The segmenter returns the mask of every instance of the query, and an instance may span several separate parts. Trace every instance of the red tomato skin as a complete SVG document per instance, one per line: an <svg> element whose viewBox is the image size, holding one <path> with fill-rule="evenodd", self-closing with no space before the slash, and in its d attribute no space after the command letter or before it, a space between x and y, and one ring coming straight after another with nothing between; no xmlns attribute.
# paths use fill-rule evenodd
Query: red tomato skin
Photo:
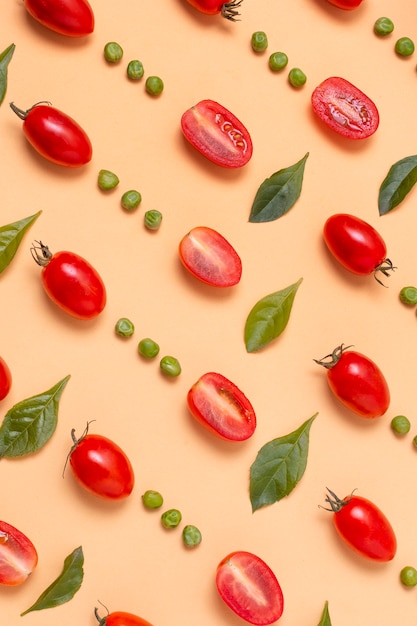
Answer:
<svg viewBox="0 0 417 626"><path fill-rule="evenodd" d="M363 1L364 0L328 0L328 2L336 7L337 7L344 10L353 10L360 6Z"/></svg>
<svg viewBox="0 0 417 626"><path fill-rule="evenodd" d="M228 607L240 617L248 622L257 626L267 625L276 621L281 617L284 607L284 597L278 581L272 570L264 561L254 554L244 551L235 551L226 556L218 565L216 573L216 586L219 594ZM245 587L244 578L247 578L248 587Z"/></svg>
<svg viewBox="0 0 417 626"><path fill-rule="evenodd" d="M149 622L133 614L125 612L117 611L119 612L113 612L103 618L99 622L99 626L152 626Z"/></svg>
<svg viewBox="0 0 417 626"><path fill-rule="evenodd" d="M215 15L220 13L224 2L217 0L187 0L188 3L202 13L209 15Z"/></svg>
<svg viewBox="0 0 417 626"><path fill-rule="evenodd" d="M0 584L7 586L16 586L24 583L36 567L38 562L38 555L35 547L28 537L19 530L6 522L0 521Z"/></svg>
<svg viewBox="0 0 417 626"><path fill-rule="evenodd" d="M253 153L253 144L248 131L242 123L228 110L220 104L212 100L207 99L199 102L183 113L181 120L181 128L185 137L201 154L214 163L225 168L240 168L248 163Z"/></svg>
<svg viewBox="0 0 417 626"><path fill-rule="evenodd" d="M195 419L212 433L223 439L231 441L244 441L252 436L256 427L256 417L255 412L250 402L240 389L231 381L219 373L209 372L199 378L197 382L192 386L187 395L188 408Z"/></svg>
<svg viewBox="0 0 417 626"><path fill-rule="evenodd" d="M179 245L179 257L185 268L196 278L208 285L224 288L234 286L240 282L242 271L242 263L240 257L228 241L219 233L213 229L204 226L200 226L192 229L184 236Z"/></svg>
<svg viewBox="0 0 417 626"><path fill-rule="evenodd" d="M12 375L10 370L5 360L0 356L0 401L4 399L9 393L11 388L12 382Z"/></svg>
<svg viewBox="0 0 417 626"><path fill-rule="evenodd" d="M24 5L30 15L37 21L50 30L65 36L76 38L86 36L92 33L94 30L95 21L93 11L87 0L24 0Z"/></svg>
<svg viewBox="0 0 417 626"><path fill-rule="evenodd" d="M375 133L379 125L379 112L373 101L354 85L341 77L328 77L314 89L311 98L313 110L322 121L331 129L344 137L355 140L365 139Z"/></svg>

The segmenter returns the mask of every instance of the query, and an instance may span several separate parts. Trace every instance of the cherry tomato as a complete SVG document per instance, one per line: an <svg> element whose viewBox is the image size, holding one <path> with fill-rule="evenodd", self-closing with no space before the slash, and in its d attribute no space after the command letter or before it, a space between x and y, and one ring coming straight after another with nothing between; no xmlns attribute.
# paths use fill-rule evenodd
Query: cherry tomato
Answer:
<svg viewBox="0 0 417 626"><path fill-rule="evenodd" d="M98 619L99 626L152 626L149 622L133 614L125 612L115 612L109 613L103 617L100 617L98 613L98 609L95 609L95 614L97 621Z"/></svg>
<svg viewBox="0 0 417 626"><path fill-rule="evenodd" d="M345 269L357 275L368 275L372 273L379 283L378 273L380 272L386 276L395 269L390 259L387 258L387 250L385 242L377 231L368 223L357 217L349 214L334 214L326 220L323 230L324 240L330 252Z"/></svg>
<svg viewBox="0 0 417 626"><path fill-rule="evenodd" d="M365 418L376 418L382 416L388 409L390 402L390 392L385 378L378 366L371 360L362 354L340 345L333 352L322 359L314 361L327 369L327 378L329 386L334 395L349 409L358 415Z"/></svg>
<svg viewBox="0 0 417 626"><path fill-rule="evenodd" d="M11 372L7 364L4 359L0 356L0 401L4 399L8 394L11 388L12 381L12 377Z"/></svg>
<svg viewBox="0 0 417 626"><path fill-rule="evenodd" d="M238 9L242 3L243 0L232 0L228 2L224 2L223 0L187 0L189 4L202 13L209 15L221 14L225 18L231 21L237 21L239 14Z"/></svg>
<svg viewBox="0 0 417 626"><path fill-rule="evenodd" d="M0 521L0 584L8 586L14 586L19 585L26 581L28 577L36 567L38 562L38 557L37 552L32 542L19 530L6 522Z"/></svg>
<svg viewBox="0 0 417 626"><path fill-rule="evenodd" d="M283 613L284 601L282 590L274 573L264 561L252 553L244 551L235 551L226 556L218 565L216 575L216 584L218 592L225 603L241 618L254 625L266 625L277 621Z"/></svg>
<svg viewBox="0 0 417 626"><path fill-rule="evenodd" d="M379 114L376 106L373 101L355 86L343 78L337 77L330 77L325 80L314 89L311 97L313 110L328 127L346 138L359 140L369 137L377 130L379 123Z"/></svg>
<svg viewBox="0 0 417 626"><path fill-rule="evenodd" d="M334 514L333 519L336 530L348 546L361 555L375 561L386 562L392 560L396 554L397 544L396 537L392 527L387 518L377 506L369 500L359 496L349 495L341 501L332 491L328 490L330 495L325 498Z"/></svg>
<svg viewBox="0 0 417 626"><path fill-rule="evenodd" d="M111 440L103 436L95 434L88 434L88 425L82 436L77 440L73 429L71 435L74 442L68 457L73 473L77 480L87 491L107 500L120 500L129 496L134 488L134 474L132 466L128 458L122 449Z"/></svg>
<svg viewBox="0 0 417 626"><path fill-rule="evenodd" d="M190 412L196 419L200 423L210 431L221 438L233 441L243 441L252 436L256 427L256 415L251 403L237 386L221 374L210 372L200 377L198 381L192 386L187 395L187 401Z"/></svg>
<svg viewBox="0 0 417 626"><path fill-rule="evenodd" d="M51 300L64 311L73 317L84 320L89 320L99 316L106 304L106 291L103 281L95 269L83 258L75 253L63 251L52 254L47 246L41 242L37 242L38 246L33 246L31 250L33 258L42 268L42 283L45 291Z"/></svg>
<svg viewBox="0 0 417 626"><path fill-rule="evenodd" d="M218 287L232 287L240 282L242 271L242 265L240 257L228 241L219 232L207 227L195 227L184 236L179 245L179 257L185 268L195 277L207 284Z"/></svg>
<svg viewBox="0 0 417 626"><path fill-rule="evenodd" d="M233 114L220 104L211 100L203 100L190 108L182 115L181 122L182 131L185 137L201 154L214 163L225 168L239 168L247 164L252 155L253 149L251 138L246 128Z"/></svg>
<svg viewBox="0 0 417 626"><path fill-rule="evenodd" d="M92 145L86 133L75 120L47 103L39 103L34 105L26 111L19 109L11 102L10 107L23 121L23 131L27 140L37 152L47 160L59 165L72 168L80 167L88 163L92 157Z"/></svg>
<svg viewBox="0 0 417 626"><path fill-rule="evenodd" d="M328 0L329 3L341 9L346 10L353 10L357 8L364 1L362 0Z"/></svg>
<svg viewBox="0 0 417 626"><path fill-rule="evenodd" d="M54 32L70 37L82 37L91 34L94 29L94 15L91 7L87 0L24 0L24 5L30 15L41 24Z"/></svg>

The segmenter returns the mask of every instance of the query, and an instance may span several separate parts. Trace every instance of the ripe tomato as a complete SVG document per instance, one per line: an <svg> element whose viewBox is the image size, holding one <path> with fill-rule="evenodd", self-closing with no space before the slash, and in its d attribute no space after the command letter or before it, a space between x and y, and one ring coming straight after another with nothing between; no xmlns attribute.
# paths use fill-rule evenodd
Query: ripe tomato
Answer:
<svg viewBox="0 0 417 626"><path fill-rule="evenodd" d="M35 150L47 160L59 165L73 168L83 166L92 159L92 145L86 133L75 120L47 103L38 103L25 111L18 108L11 102L11 109L23 120L23 131L26 138Z"/></svg>
<svg viewBox="0 0 417 626"><path fill-rule="evenodd" d="M397 545L396 537L392 527L387 518L377 506L367 499L357 496L349 495L341 501L332 491L328 490L330 495L325 499L329 503L334 514L333 519L336 530L348 546L361 555L369 559L382 562L392 561L396 553Z"/></svg>
<svg viewBox="0 0 417 626"><path fill-rule="evenodd" d="M242 265L240 257L228 241L219 232L207 227L195 227L184 236L179 245L179 257L185 268L194 276L203 282L212 286L221 287L231 287L240 282L242 271Z"/></svg>
<svg viewBox="0 0 417 626"><path fill-rule="evenodd" d="M245 551L235 551L226 556L218 565L216 575L216 584L218 592L223 600L237 615L251 624L260 625L270 624L278 620L283 613L284 603L282 590L275 575L268 565L256 555Z"/></svg>
<svg viewBox="0 0 417 626"><path fill-rule="evenodd" d="M0 356L0 401L4 399L8 394L11 388L12 381L12 377L11 372L7 364L4 359Z"/></svg>
<svg viewBox="0 0 417 626"><path fill-rule="evenodd" d="M341 265L351 272L358 275L367 275L372 273L378 282L382 284L377 275L379 271L386 276L395 269L390 259L386 258L387 249L384 241L377 231L369 224L358 217L348 214L334 214L326 220L323 230L324 240L329 250Z"/></svg>
<svg viewBox="0 0 417 626"><path fill-rule="evenodd" d="M388 409L390 402L390 392L385 378L381 371L375 363L367 357L355 351L350 351L341 344L333 352L322 359L314 361L327 369L327 378L329 386L334 395L349 409L358 415L367 418L374 418L382 416Z"/></svg>
<svg viewBox="0 0 417 626"><path fill-rule="evenodd" d="M82 37L91 34L94 29L94 15L91 7L87 0L24 0L24 5L30 15L36 20L44 26L53 31L69 37Z"/></svg>
<svg viewBox="0 0 417 626"><path fill-rule="evenodd" d="M328 127L344 137L357 140L369 137L377 130L379 123L379 114L376 106L373 101L355 86L343 78L337 77L330 77L325 80L314 89L311 97L313 110Z"/></svg>
<svg viewBox="0 0 417 626"><path fill-rule="evenodd" d="M0 584L10 586L14 586L19 585L24 582L37 566L38 558L37 552L32 542L19 530L6 522L0 521Z"/></svg>
<svg viewBox="0 0 417 626"><path fill-rule="evenodd" d="M110 613L103 617L100 617L96 608L95 610L95 614L97 621L98 619L99 626L152 626L149 622L133 614L125 612L114 612Z"/></svg>
<svg viewBox="0 0 417 626"><path fill-rule="evenodd" d="M233 114L220 104L211 100L203 100L190 108L182 115L181 122L182 131L186 139L203 155L208 159L218 165L227 168L239 168L247 164L252 155L253 149L251 138L246 128Z"/></svg>
<svg viewBox="0 0 417 626"><path fill-rule="evenodd" d="M347 10L351 10L355 9L361 4L363 0L328 0L329 3L341 9Z"/></svg>
<svg viewBox="0 0 417 626"><path fill-rule="evenodd" d="M220 13L223 17L231 21L237 21L239 14L238 10L243 0L232 0L228 2L224 2L223 0L187 0L189 4L202 13L209 15L215 15Z"/></svg>
<svg viewBox="0 0 417 626"><path fill-rule="evenodd" d="M31 250L33 258L42 268L42 283L45 291L51 300L67 313L76 318L84 320L92 319L98 316L104 308L106 303L106 291L103 281L95 269L83 258L75 253L62 251L52 254L47 246L41 242L37 242L38 246L33 246Z"/></svg>
<svg viewBox="0 0 417 626"><path fill-rule="evenodd" d="M198 381L192 386L187 395L187 401L190 412L196 419L200 423L213 433L224 439L235 441L243 441L252 436L256 427L256 415L251 403L237 386L221 374L210 372L200 377Z"/></svg>

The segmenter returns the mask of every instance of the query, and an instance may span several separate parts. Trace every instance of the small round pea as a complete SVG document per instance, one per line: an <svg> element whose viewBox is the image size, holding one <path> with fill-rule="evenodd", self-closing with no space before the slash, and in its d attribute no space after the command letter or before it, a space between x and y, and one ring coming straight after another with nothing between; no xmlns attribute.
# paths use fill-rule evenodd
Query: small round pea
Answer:
<svg viewBox="0 0 417 626"><path fill-rule="evenodd" d="M146 490L142 496L142 501L145 508L150 509L157 509L161 507L163 503L163 497L160 492L153 490Z"/></svg>
<svg viewBox="0 0 417 626"><path fill-rule="evenodd" d="M405 566L400 572L400 580L403 585L408 587L412 587L417 585L417 569L412 566Z"/></svg>
<svg viewBox="0 0 417 626"><path fill-rule="evenodd" d="M143 65L140 61L135 59L130 61L127 66L127 75L130 80L139 80L143 77L144 73L144 69Z"/></svg>
<svg viewBox="0 0 417 626"><path fill-rule="evenodd" d="M401 289L399 295L400 300L405 304L412 306L416 305L417 303L417 288L412 286L406 286Z"/></svg>
<svg viewBox="0 0 417 626"><path fill-rule="evenodd" d="M134 210L138 207L141 202L142 198L140 193L136 190L130 190L122 194L121 200L121 204L124 209L128 211Z"/></svg>
<svg viewBox="0 0 417 626"><path fill-rule="evenodd" d="M266 33L263 31L257 31L252 34L251 41L251 45L253 50L258 53L263 52L267 49L268 45L268 39Z"/></svg>
<svg viewBox="0 0 417 626"><path fill-rule="evenodd" d="M384 37L388 35L393 32L394 28L394 23L390 18L386 17L380 17L375 21L374 26L374 31L376 35Z"/></svg>
<svg viewBox="0 0 417 626"><path fill-rule="evenodd" d="M197 546L201 543L202 539L202 535L200 531L196 526L192 525L186 525L182 532L182 537L184 545L188 548L193 548Z"/></svg>
<svg viewBox="0 0 417 626"><path fill-rule="evenodd" d="M164 88L164 84L161 78L157 76L150 76L146 79L145 88L147 93L153 96L159 96L162 92Z"/></svg>
<svg viewBox="0 0 417 626"><path fill-rule="evenodd" d="M115 325L115 330L116 334L122 337L129 337L133 335L134 331L134 324L127 318L123 317L118 320Z"/></svg>
<svg viewBox="0 0 417 626"><path fill-rule="evenodd" d="M416 448L417 446L417 437L416 435L413 439L413 444Z"/></svg>
<svg viewBox="0 0 417 626"><path fill-rule="evenodd" d="M161 227L162 217L163 217L161 212L157 210L147 210L144 216L144 226L150 230L157 230Z"/></svg>
<svg viewBox="0 0 417 626"><path fill-rule="evenodd" d="M160 348L156 342L150 338L144 338L139 342L138 347L138 351L142 356L146 358L151 359L157 356L159 352Z"/></svg>
<svg viewBox="0 0 417 626"><path fill-rule="evenodd" d="M300 88L305 84L307 79L305 73L299 68L292 68L289 73L288 76L289 83L294 87L296 88Z"/></svg>
<svg viewBox="0 0 417 626"><path fill-rule="evenodd" d="M415 47L414 42L408 37L401 37L396 41L395 46L395 52L400 56L406 57L410 56L414 53Z"/></svg>
<svg viewBox="0 0 417 626"><path fill-rule="evenodd" d="M109 170L101 169L98 174L98 185L101 190L105 191L110 190L114 188L119 184L119 180L118 176Z"/></svg>
<svg viewBox="0 0 417 626"><path fill-rule="evenodd" d="M402 415L396 415L391 421L391 427L394 433L402 435L409 432L411 425L410 420L406 416Z"/></svg>
<svg viewBox="0 0 417 626"><path fill-rule="evenodd" d="M162 525L166 528L171 529L177 527L180 523L182 519L182 516L180 511L176 509L170 509L161 514L161 519Z"/></svg>
<svg viewBox="0 0 417 626"><path fill-rule="evenodd" d="M170 377L176 377L180 375L181 371L181 366L179 362L175 357L169 356L164 356L160 361L160 368L163 373Z"/></svg>
<svg viewBox="0 0 417 626"><path fill-rule="evenodd" d="M288 56L283 52L276 52L271 54L268 61L269 67L272 71L277 72L283 70L287 66L288 62Z"/></svg>
<svg viewBox="0 0 417 626"><path fill-rule="evenodd" d="M104 48L104 55L107 62L112 63L117 63L122 60L123 54L123 50L121 46L116 42L107 42Z"/></svg>

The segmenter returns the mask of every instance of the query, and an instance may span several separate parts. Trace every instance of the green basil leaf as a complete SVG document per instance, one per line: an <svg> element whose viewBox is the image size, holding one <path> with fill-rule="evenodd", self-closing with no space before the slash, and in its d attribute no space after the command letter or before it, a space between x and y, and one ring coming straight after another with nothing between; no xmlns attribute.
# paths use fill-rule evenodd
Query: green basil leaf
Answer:
<svg viewBox="0 0 417 626"><path fill-rule="evenodd" d="M244 337L247 352L254 352L263 348L274 339L278 337L284 330L288 323L296 292L303 279L301 277L297 282L281 290L266 296L257 302L251 310L245 324Z"/></svg>
<svg viewBox="0 0 417 626"><path fill-rule="evenodd" d="M301 191L306 160L310 154L306 152L306 155L297 163L289 167L280 170L274 173L261 184L255 196L250 213L249 221L256 223L267 222L275 220L288 212L299 198Z"/></svg>
<svg viewBox="0 0 417 626"><path fill-rule="evenodd" d="M3 272L13 259L22 240L25 233L41 214L41 210L35 214L30 216L9 224L0 227L0 273Z"/></svg>
<svg viewBox="0 0 417 626"><path fill-rule="evenodd" d="M319 622L318 626L331 626L331 622L329 613L328 608L328 601L326 601L325 604L321 618L320 622Z"/></svg>
<svg viewBox="0 0 417 626"><path fill-rule="evenodd" d="M378 199L378 203L379 213L381 216L386 214L401 203L410 191L417 181L417 155L413 155L402 159L392 165L387 174L380 187Z"/></svg>
<svg viewBox="0 0 417 626"><path fill-rule="evenodd" d="M63 569L61 573L45 590L39 597L34 604L24 611L21 615L22 616L32 611L56 607L65 603L72 599L81 586L83 579L84 573L83 569L84 559L82 547L80 546L65 558Z"/></svg>
<svg viewBox="0 0 417 626"><path fill-rule="evenodd" d="M69 375L45 392L21 401L13 406L7 413L0 427L0 458L24 456L37 451L48 441L56 429L59 403L62 392L70 377Z"/></svg>
<svg viewBox="0 0 417 626"><path fill-rule="evenodd" d="M289 495L301 479L306 469L309 445L309 435L311 426L318 413L317 412L297 429L289 434L272 440L264 445L259 451L250 469L250 498L253 512L263 507L274 503Z"/></svg>
<svg viewBox="0 0 417 626"><path fill-rule="evenodd" d="M0 106L3 101L6 94L7 88L7 84L8 66L10 62L14 52L15 48L15 44L10 44L4 51L0 53Z"/></svg>

